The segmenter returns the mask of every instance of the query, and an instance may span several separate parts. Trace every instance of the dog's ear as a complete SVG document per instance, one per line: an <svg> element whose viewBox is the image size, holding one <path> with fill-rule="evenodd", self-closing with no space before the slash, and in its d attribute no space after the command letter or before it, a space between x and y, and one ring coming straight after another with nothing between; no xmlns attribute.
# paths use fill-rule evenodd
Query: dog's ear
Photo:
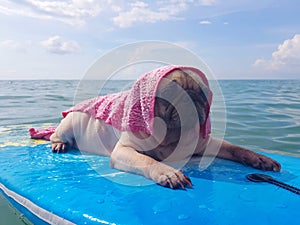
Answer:
<svg viewBox="0 0 300 225"><path fill-rule="evenodd" d="M207 99L205 94L201 91L202 92L197 91L197 92L193 90L187 90L188 95L189 95L194 103L194 105L196 108L198 116L198 118L200 125L204 125L202 124L205 122L207 113L206 111L207 109L206 104L207 106Z"/></svg>
<svg viewBox="0 0 300 225"><path fill-rule="evenodd" d="M189 86L188 90L186 90L189 95L195 104L198 113L199 121L200 125L204 125L203 124L206 120L206 118L208 114L207 110L209 110L209 106L207 108L208 100L210 97L211 93L209 88L203 81L201 77L194 72L190 70L184 70L184 72L189 80L190 85Z"/></svg>

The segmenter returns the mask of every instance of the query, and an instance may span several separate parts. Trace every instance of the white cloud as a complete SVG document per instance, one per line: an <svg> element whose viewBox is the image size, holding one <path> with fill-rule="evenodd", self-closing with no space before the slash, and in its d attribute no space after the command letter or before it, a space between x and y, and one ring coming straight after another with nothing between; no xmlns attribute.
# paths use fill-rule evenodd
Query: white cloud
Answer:
<svg viewBox="0 0 300 225"><path fill-rule="evenodd" d="M200 21L199 24L204 25L209 25L213 22L206 20L202 20L204 21Z"/></svg>
<svg viewBox="0 0 300 225"><path fill-rule="evenodd" d="M31 45L31 41L24 41L20 42L10 39L6 39L8 40L4 40L0 42L0 47L3 48L13 50L19 52L26 52L27 50Z"/></svg>
<svg viewBox="0 0 300 225"><path fill-rule="evenodd" d="M102 8L101 9L99 2L101 1L93 0L82 0L60 1L49 1L31 0L27 0L27 2L37 9L45 12L60 16L79 17L90 17L98 15Z"/></svg>
<svg viewBox="0 0 300 225"><path fill-rule="evenodd" d="M84 25L87 19L93 17L97 16L104 10L110 10L114 12L120 11L118 4L113 4L113 0L66 0L56 1L28 0L24 1L14 2L6 1L0 2L0 13L7 15L18 15L40 19L55 20L69 24L75 26L79 26Z"/></svg>
<svg viewBox="0 0 300 225"><path fill-rule="evenodd" d="M74 21L70 21L70 20L66 18L63 21L61 18L43 14L40 12L36 12L33 10L25 6L26 7L19 7L10 2L5 5L6 6L0 5L0 13L10 16L15 15L34 18L38 19L57 20L65 22L65 23L74 24ZM78 23L77 21L76 23Z"/></svg>
<svg viewBox="0 0 300 225"><path fill-rule="evenodd" d="M216 4L217 0L171 0L149 1L129 0L131 1L109 0L32 0L10 1L1 0L0 3L0 13L7 15L19 15L34 18L48 20L55 20L74 26L83 26L89 18L98 17L105 15L112 19L113 23L119 27L130 27L137 23L154 23L164 21L184 19L178 15L192 7L207 6L211 6Z"/></svg>
<svg viewBox="0 0 300 225"><path fill-rule="evenodd" d="M181 13L188 10L190 7L207 6L211 6L216 4L218 0L161 0L159 1L153 1L151 5L145 2L141 1L137 1L129 4L127 9L120 10L119 14L113 18L114 24L122 28L130 27L137 23L154 23L163 21L178 20L182 20L185 18L182 16L180 16Z"/></svg>
<svg viewBox="0 0 300 225"><path fill-rule="evenodd" d="M167 2L169 3L167 5L166 2L161 2L160 6L153 10L148 4L144 2L138 1L134 3L130 4L130 8L128 11L124 11L120 12L117 16L113 18L113 22L118 26L122 28L130 27L134 24L139 22L142 23L154 23L162 21L176 20L183 19L177 16L181 12L187 9L187 5L189 1L175 0Z"/></svg>
<svg viewBox="0 0 300 225"><path fill-rule="evenodd" d="M279 45L277 51L273 52L272 55L271 59L257 59L254 64L255 67L269 71L287 71L300 72L300 34L296 34L292 39L288 39L283 42L283 43Z"/></svg>
<svg viewBox="0 0 300 225"><path fill-rule="evenodd" d="M65 41L59 36L53 36L46 40L41 42L41 45L45 47L50 53L59 54L66 54L78 52L80 49L80 48L79 44L75 41Z"/></svg>

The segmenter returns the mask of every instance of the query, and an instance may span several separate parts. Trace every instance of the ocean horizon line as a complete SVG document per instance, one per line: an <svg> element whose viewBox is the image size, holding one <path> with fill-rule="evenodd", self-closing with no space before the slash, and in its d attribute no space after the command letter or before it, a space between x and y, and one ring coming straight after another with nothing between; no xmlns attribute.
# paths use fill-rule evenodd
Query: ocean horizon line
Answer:
<svg viewBox="0 0 300 225"><path fill-rule="evenodd" d="M298 81L300 80L300 76L299 78L245 78L235 79L237 78L232 79L230 78L212 79L207 79L210 81L216 80L219 81L260 81L294 81L292 80ZM18 79L2 79L1 77L0 81L80 81L84 79L78 79L60 78L48 78L34 79L30 78ZM137 79L109 79L112 81L134 81ZM96 81L94 80L101 81L106 81L102 79L85 79L83 80L90 81Z"/></svg>

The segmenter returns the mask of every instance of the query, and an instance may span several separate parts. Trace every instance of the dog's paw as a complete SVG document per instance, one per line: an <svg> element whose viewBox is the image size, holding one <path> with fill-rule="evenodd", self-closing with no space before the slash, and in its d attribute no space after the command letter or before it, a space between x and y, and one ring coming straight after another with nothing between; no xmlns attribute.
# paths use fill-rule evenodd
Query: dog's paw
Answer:
<svg viewBox="0 0 300 225"><path fill-rule="evenodd" d="M266 156L249 151L250 152L247 152L241 156L241 162L245 165L254 167L254 168L266 171L280 171L281 167L280 163Z"/></svg>
<svg viewBox="0 0 300 225"><path fill-rule="evenodd" d="M67 150L67 145L64 143L52 143L52 152L55 153L65 153Z"/></svg>
<svg viewBox="0 0 300 225"><path fill-rule="evenodd" d="M190 178L185 175L180 171L171 167L167 166L166 166L162 168L161 167L153 169L152 173L151 171L152 176L151 176L154 181L160 185L166 187L174 189L184 189L188 187L192 187L192 183L190 179Z"/></svg>

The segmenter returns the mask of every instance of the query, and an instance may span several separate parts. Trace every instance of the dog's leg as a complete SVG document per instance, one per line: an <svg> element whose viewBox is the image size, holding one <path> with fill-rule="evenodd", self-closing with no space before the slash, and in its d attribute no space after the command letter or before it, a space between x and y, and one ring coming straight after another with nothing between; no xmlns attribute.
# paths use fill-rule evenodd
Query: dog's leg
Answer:
<svg viewBox="0 0 300 225"><path fill-rule="evenodd" d="M110 162L111 167L124 171L145 176L147 178L151 179L157 183L163 186L168 187L175 189L184 189L192 186L190 179L178 170L167 165L157 161L149 156L142 154L138 152L133 148L128 146L124 146L119 141L116 146L111 155Z"/></svg>
<svg viewBox="0 0 300 225"><path fill-rule="evenodd" d="M247 166L251 166L255 168L263 170L280 171L281 166L278 162L268 157L261 154L256 153L247 149L234 145L228 142L213 138L212 137L209 143L208 142L207 150L209 151L213 151L217 148L219 148L219 151L218 151L216 156L220 158L226 159L238 162L243 164Z"/></svg>
<svg viewBox="0 0 300 225"><path fill-rule="evenodd" d="M61 152L66 152L68 148L73 147L74 143L73 127L72 118L72 113L70 113L62 120L57 128L56 127L55 133L50 136L50 139L52 147L52 152L63 153Z"/></svg>

